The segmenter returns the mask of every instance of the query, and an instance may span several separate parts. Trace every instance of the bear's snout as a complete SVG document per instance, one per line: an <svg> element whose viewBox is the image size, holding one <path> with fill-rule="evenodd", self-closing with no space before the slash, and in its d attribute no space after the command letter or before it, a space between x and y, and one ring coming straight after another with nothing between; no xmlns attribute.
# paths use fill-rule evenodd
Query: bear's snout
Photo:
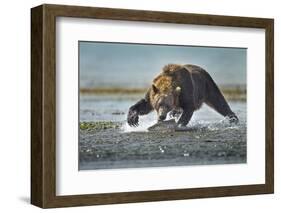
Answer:
<svg viewBox="0 0 281 213"><path fill-rule="evenodd" d="M168 112L167 109L161 107L158 111L158 121L162 121L165 120Z"/></svg>
<svg viewBox="0 0 281 213"><path fill-rule="evenodd" d="M165 120L166 116L164 115L160 115L158 120L161 121Z"/></svg>

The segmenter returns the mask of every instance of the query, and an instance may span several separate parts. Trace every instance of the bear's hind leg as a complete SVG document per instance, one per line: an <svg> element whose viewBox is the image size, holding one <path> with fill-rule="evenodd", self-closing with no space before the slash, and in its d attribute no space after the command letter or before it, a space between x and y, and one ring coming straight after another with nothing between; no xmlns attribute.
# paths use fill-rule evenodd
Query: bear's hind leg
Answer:
<svg viewBox="0 0 281 213"><path fill-rule="evenodd" d="M205 102L205 103L212 108L225 117L227 117L230 123L236 123L234 124L238 123L239 120L235 113L232 111L231 110L229 106L224 104L220 105L219 103L212 103L208 101Z"/></svg>
<svg viewBox="0 0 281 213"><path fill-rule="evenodd" d="M205 103L211 107L219 113L225 117L227 117L231 123L238 123L239 119L238 118L235 114L230 108L227 102L219 89L216 84L212 81L211 80L211 84L207 90L207 97L205 101Z"/></svg>

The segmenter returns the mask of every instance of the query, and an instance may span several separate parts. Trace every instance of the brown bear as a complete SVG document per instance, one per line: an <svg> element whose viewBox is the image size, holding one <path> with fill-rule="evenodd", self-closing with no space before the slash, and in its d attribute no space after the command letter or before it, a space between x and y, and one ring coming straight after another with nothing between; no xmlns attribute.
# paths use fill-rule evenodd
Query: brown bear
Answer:
<svg viewBox="0 0 281 213"><path fill-rule="evenodd" d="M138 124L139 116L147 114L153 110L156 110L158 117L158 121L164 121L166 118L169 111L173 117L181 114L177 122L179 127L186 126L190 120L195 110L199 109L202 105L204 103L216 110L220 114L228 118L230 122L238 123L238 119L234 112L230 108L221 92L216 84L209 74L201 67L194 65L187 65L169 64L164 67L162 71L153 81L152 85L148 90L144 98L138 101L137 103L130 107L127 117L127 121L130 126L137 126Z"/></svg>

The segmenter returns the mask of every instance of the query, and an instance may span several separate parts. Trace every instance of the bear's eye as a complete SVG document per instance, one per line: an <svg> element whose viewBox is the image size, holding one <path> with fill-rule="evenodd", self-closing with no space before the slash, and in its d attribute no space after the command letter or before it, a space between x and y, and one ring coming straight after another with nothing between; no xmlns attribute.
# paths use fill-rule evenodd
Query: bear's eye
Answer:
<svg viewBox="0 0 281 213"><path fill-rule="evenodd" d="M162 99L160 97L156 102L156 108L159 108L163 106Z"/></svg>
<svg viewBox="0 0 281 213"><path fill-rule="evenodd" d="M167 104L160 102L158 105L159 108L167 108Z"/></svg>

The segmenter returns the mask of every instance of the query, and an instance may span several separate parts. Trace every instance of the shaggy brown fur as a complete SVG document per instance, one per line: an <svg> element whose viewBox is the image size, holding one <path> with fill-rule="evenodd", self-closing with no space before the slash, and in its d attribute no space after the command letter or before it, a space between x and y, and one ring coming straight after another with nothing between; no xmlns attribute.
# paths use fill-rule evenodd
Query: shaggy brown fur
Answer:
<svg viewBox="0 0 281 213"><path fill-rule="evenodd" d="M153 81L153 85L155 85L159 91L159 92L164 93L168 93L172 90L174 85L172 84L174 84L173 80L171 76L161 75L159 75L159 77L154 79Z"/></svg>
<svg viewBox="0 0 281 213"><path fill-rule="evenodd" d="M233 113L219 89L209 74L205 70L198 66L194 65L189 65L169 64L164 66L161 73L155 78L144 99L142 99L130 108L127 119L129 125L134 126L138 125L138 116L146 114L155 109L158 115L158 120L164 120L170 111L172 115L176 115L178 111L181 111L182 113L178 121L179 124L183 126L187 125L194 111L200 108L203 102L207 104L221 114L229 118L231 122L238 122L237 116Z"/></svg>
<svg viewBox="0 0 281 213"><path fill-rule="evenodd" d="M165 65L162 70L163 75L164 74L168 74L173 72L183 67L183 65L175 64L167 64L169 65Z"/></svg>

